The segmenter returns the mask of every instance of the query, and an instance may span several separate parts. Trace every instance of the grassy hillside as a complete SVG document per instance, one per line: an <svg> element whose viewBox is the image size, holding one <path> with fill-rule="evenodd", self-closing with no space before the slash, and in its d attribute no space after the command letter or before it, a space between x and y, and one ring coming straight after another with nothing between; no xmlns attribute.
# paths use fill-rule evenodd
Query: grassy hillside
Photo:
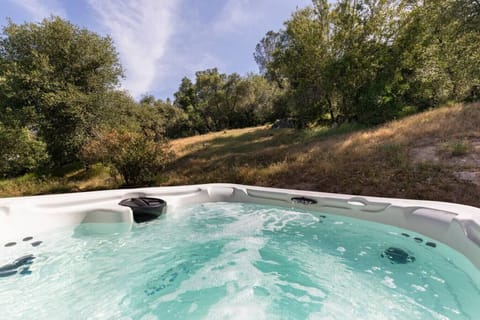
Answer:
<svg viewBox="0 0 480 320"><path fill-rule="evenodd" d="M480 206L480 104L448 106L395 121L374 129L356 130L352 127L342 127L333 129L319 128L301 131L260 127L226 131L171 141L176 154L176 159L158 180L158 185L174 185L217 182L227 182L298 189L367 195L448 201ZM4 196L114 188L119 186L119 182L109 176L106 168L97 165L90 173L80 168L71 170L62 177L43 181L31 176L8 180L0 181L0 194Z"/></svg>
<svg viewBox="0 0 480 320"><path fill-rule="evenodd" d="M166 185L212 182L229 182L330 192L448 201L480 206L480 104L470 104L445 107L406 118L373 129L342 133L340 127L329 131L320 129L298 132L288 129L274 130L264 127L233 131L177 140L174 145L179 157L167 173Z"/></svg>

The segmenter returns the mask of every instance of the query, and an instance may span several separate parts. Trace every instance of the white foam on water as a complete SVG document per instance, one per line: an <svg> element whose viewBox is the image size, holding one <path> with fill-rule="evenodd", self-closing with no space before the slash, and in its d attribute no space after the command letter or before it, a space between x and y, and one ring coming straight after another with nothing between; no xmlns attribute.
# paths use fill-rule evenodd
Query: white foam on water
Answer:
<svg viewBox="0 0 480 320"><path fill-rule="evenodd" d="M241 320L246 319L267 319L269 318L266 311L267 303L264 301L256 299L251 288L246 288L230 294L225 298L211 307L205 319L237 319Z"/></svg>
<svg viewBox="0 0 480 320"><path fill-rule="evenodd" d="M416 290L418 291L425 292L427 289L424 287L419 285L413 284L410 286L412 287Z"/></svg>
<svg viewBox="0 0 480 320"><path fill-rule="evenodd" d="M386 286L393 289L397 288L397 287L394 282L394 279L390 277L387 276L386 275L381 283Z"/></svg>
<svg viewBox="0 0 480 320"><path fill-rule="evenodd" d="M444 282L445 284L445 280L441 278L434 276L431 275L430 278L443 284Z"/></svg>
<svg viewBox="0 0 480 320"><path fill-rule="evenodd" d="M190 313L191 313L198 309L198 305L196 303L192 303L188 311Z"/></svg>
<svg viewBox="0 0 480 320"><path fill-rule="evenodd" d="M268 209L259 211L261 217L264 222L263 229L274 232L279 231L285 228L288 224L293 222L300 223L305 226L308 226L319 222L321 220L319 218L309 213L291 211L287 210L272 210Z"/></svg>
<svg viewBox="0 0 480 320"><path fill-rule="evenodd" d="M459 315L460 313L460 311L456 309L451 308L443 306L442 308L455 314Z"/></svg>
<svg viewBox="0 0 480 320"><path fill-rule="evenodd" d="M221 255L207 262L189 278L182 282L179 288L173 293L165 295L158 299L158 302L172 301L176 299L185 292L205 288L219 287L224 286L231 282L235 282L241 280L238 286L242 287L242 281L247 283L260 278L261 274L251 263L261 258L260 257L258 250L263 247L265 241L260 238L244 238L244 239L229 243L224 248Z"/></svg>

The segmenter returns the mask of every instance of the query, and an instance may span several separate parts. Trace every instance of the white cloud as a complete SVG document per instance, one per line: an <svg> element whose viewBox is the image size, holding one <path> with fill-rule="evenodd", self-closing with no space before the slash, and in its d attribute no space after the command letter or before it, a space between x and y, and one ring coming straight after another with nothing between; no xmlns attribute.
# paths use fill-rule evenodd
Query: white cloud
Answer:
<svg viewBox="0 0 480 320"><path fill-rule="evenodd" d="M152 89L155 80L161 79L165 72L160 60L164 55L170 39L174 32L177 18L177 11L180 0L93 0L89 0L90 5L101 19L101 23L114 40L116 47L120 54L121 60L126 72L126 79L122 85L134 96L138 97Z"/></svg>
<svg viewBox="0 0 480 320"><path fill-rule="evenodd" d="M57 0L9 0L19 6L23 7L28 13L32 18L32 19L36 21L40 21L47 18L51 15L61 16L62 17L66 17L66 13L64 9Z"/></svg>

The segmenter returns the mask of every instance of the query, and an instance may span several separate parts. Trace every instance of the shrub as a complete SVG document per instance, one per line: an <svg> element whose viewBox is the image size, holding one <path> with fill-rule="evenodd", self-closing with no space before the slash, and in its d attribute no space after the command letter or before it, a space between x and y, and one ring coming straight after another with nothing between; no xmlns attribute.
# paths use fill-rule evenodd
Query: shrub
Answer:
<svg viewBox="0 0 480 320"><path fill-rule="evenodd" d="M105 164L112 166L122 177L126 185L133 186L149 185L154 182L173 154L166 139L156 139L151 135L144 133L114 130L110 130L99 134L83 146L80 156L87 165L100 161Z"/></svg>
<svg viewBox="0 0 480 320"><path fill-rule="evenodd" d="M17 176L34 171L47 162L48 156L45 143L37 139L35 135L26 128L14 127L7 127L0 123L0 177L4 178Z"/></svg>
<svg viewBox="0 0 480 320"><path fill-rule="evenodd" d="M401 118L412 115L418 113L418 111L417 107L413 106L406 106L402 107L398 114L398 117Z"/></svg>

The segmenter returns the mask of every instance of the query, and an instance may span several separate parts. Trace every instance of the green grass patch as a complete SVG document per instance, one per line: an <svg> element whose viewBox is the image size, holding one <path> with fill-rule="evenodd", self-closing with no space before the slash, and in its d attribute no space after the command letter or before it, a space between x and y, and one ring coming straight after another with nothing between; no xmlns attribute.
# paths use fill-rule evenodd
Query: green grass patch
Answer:
<svg viewBox="0 0 480 320"><path fill-rule="evenodd" d="M440 151L444 154L449 157L459 157L464 156L468 154L471 148L470 143L466 140L454 140L456 141L451 141L445 142L440 145Z"/></svg>

